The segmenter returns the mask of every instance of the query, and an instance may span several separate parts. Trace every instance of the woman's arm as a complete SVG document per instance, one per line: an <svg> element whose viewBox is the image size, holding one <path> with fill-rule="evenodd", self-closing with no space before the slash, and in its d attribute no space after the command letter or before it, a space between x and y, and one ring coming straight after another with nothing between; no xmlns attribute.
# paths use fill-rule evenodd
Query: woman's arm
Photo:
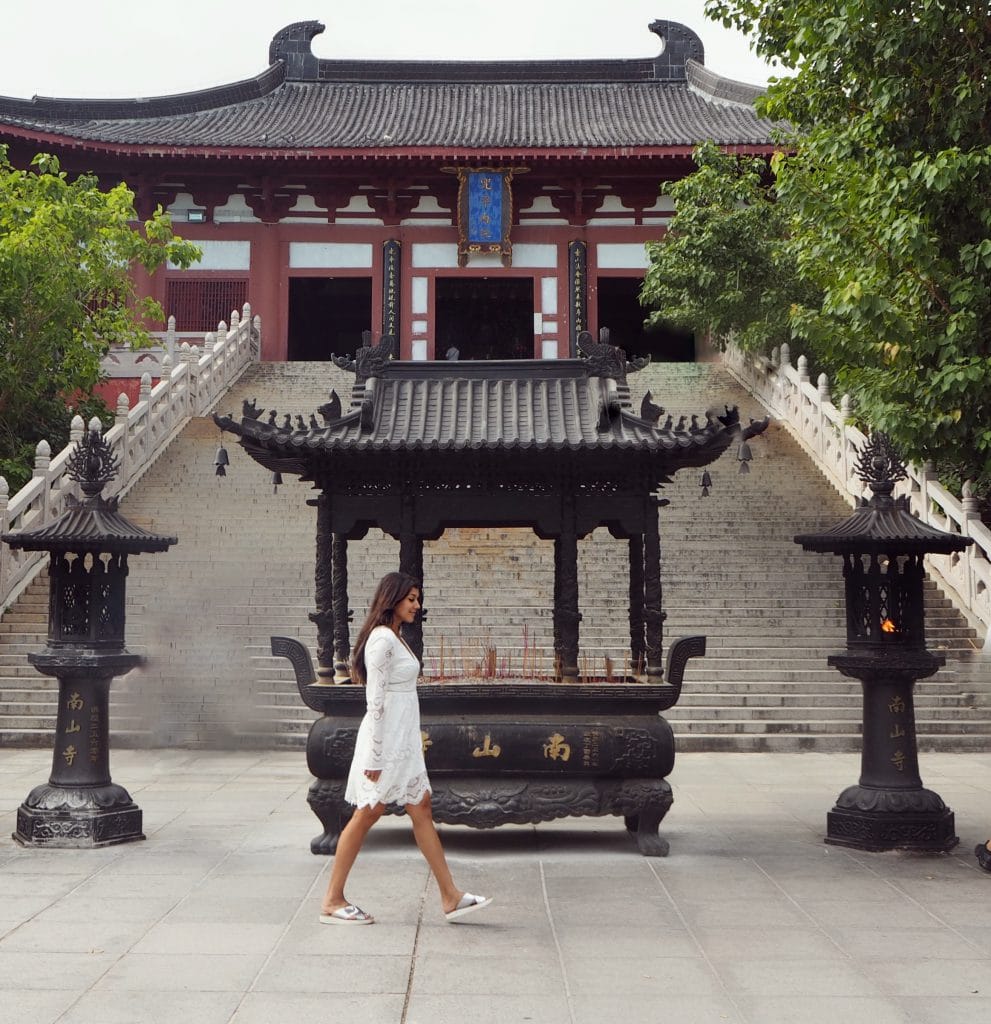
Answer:
<svg viewBox="0 0 991 1024"><path fill-rule="evenodd" d="M367 771L376 771L382 769L385 765L386 752L384 748L385 722L385 697L394 654L394 642L385 630L377 629L371 635L366 644L364 654L366 673L366 706L372 724L371 739L371 754L369 762L363 767Z"/></svg>

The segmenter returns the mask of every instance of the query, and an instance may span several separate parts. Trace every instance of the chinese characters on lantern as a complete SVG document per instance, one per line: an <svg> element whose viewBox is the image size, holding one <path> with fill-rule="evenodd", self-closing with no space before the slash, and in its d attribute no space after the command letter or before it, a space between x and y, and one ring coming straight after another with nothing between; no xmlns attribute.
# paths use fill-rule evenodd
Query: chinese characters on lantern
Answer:
<svg viewBox="0 0 991 1024"><path fill-rule="evenodd" d="M908 733L905 724L905 714L907 707L905 700L899 696L895 696L888 703L888 710L892 720L888 738L895 740L907 737ZM896 748L891 756L890 761L897 771L903 772L906 764L906 754L900 745L895 744Z"/></svg>

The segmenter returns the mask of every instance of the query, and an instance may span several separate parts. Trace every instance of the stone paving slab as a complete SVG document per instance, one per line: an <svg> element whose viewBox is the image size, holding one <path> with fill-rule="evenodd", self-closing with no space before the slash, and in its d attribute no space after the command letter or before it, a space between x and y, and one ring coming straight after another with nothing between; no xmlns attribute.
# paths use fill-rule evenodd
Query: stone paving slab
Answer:
<svg viewBox="0 0 991 1024"><path fill-rule="evenodd" d="M846 754L680 754L671 780L676 800L662 831L672 844L668 859L641 858L618 819L581 819L484 831L443 826L443 841L459 885L497 897L491 908L458 926L448 925L405 819L384 819L373 831L352 875L348 895L379 918L370 928L327 928L316 921L330 861L309 854L309 840L320 830L304 799L310 779L298 752L123 751L114 755L114 777L143 809L147 841L97 850L23 850L10 839L18 803L48 775L51 757L45 751L0 749L0 1024L254 1024L325 1017L360 1024L480 1024L533 1021L543 1024L658 1024L793 1024L947 1024L991 1018L991 876L978 870L971 849L991 831L991 753L921 755L924 780L955 810L960 847L949 855L867 854L823 845L824 818L840 790L857 779L859 758Z"/></svg>

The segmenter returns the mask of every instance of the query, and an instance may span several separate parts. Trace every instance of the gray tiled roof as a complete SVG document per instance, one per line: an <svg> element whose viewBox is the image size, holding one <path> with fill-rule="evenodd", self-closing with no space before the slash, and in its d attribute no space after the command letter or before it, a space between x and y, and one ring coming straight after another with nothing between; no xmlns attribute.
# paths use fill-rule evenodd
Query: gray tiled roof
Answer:
<svg viewBox="0 0 991 1024"><path fill-rule="evenodd" d="M706 139L725 144L767 144L772 125L746 106L711 102L682 83L503 84L319 83L286 82L265 96L206 110L148 117L61 119L0 115L9 124L104 143L200 147L325 148L464 147L468 148L555 147L691 146Z"/></svg>
<svg viewBox="0 0 991 1024"><path fill-rule="evenodd" d="M651 59L523 62L339 61L316 59L309 43L324 28L316 21L289 25L273 39L268 70L252 79L185 94L147 99L95 100L0 98L0 138L6 125L104 145L287 149L333 149L419 147L484 149L545 148L689 147L707 139L726 145L768 145L774 124L757 116L752 102L762 90L724 79L704 67L702 42L689 29L671 22L655 22L650 28L666 42L662 55Z"/></svg>
<svg viewBox="0 0 991 1024"><path fill-rule="evenodd" d="M875 496L868 504L858 507L849 517L820 534L805 534L796 536L794 540L807 550L839 553L844 552L875 553L889 551L920 553L962 551L971 543L971 539L937 529L923 522L912 514L906 498L880 500Z"/></svg>
<svg viewBox="0 0 991 1024"><path fill-rule="evenodd" d="M335 423L304 436L295 433L283 437L283 444L324 449L351 448L456 450L461 449L565 449L660 446L673 448L677 443L673 437L663 437L646 422L627 413L614 418L605 432L597 430L600 402L599 378L573 377L471 379L455 376L442 376L432 379L376 379L372 429L363 432L358 411L350 413Z"/></svg>
<svg viewBox="0 0 991 1024"><path fill-rule="evenodd" d="M153 533L133 523L116 510L116 502L98 499L83 502L71 507L55 520L35 529L3 534L1 538L13 547L28 550L71 551L86 550L135 553L164 551L178 539Z"/></svg>
<svg viewBox="0 0 991 1024"><path fill-rule="evenodd" d="M358 382L353 403L370 405L364 418L359 407L322 427L298 430L279 429L259 419L218 417L221 427L240 436L247 451L263 464L303 473L310 462L337 453L420 451L448 452L469 451L507 452L642 453L655 457L666 472L711 463L731 443L733 432L715 419L695 433L658 428L633 413L615 382L596 375L585 360L436 363L390 362L370 386Z"/></svg>

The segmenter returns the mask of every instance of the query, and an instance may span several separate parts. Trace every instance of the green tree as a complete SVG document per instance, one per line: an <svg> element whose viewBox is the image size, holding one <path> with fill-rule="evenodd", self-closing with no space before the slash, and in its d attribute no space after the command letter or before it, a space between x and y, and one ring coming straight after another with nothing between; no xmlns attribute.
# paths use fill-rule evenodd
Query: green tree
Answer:
<svg viewBox="0 0 991 1024"><path fill-rule="evenodd" d="M772 82L761 112L793 127L782 139L785 151L772 161L776 196L786 218L787 243L778 251L816 300L797 293L788 313L788 328L854 397L865 420L889 433L907 458L933 462L950 482L972 478L985 495L991 490L991 112L986 61L991 50L991 4L986 0L773 0L707 0L707 15L753 36L757 51L795 73Z"/></svg>
<svg viewBox="0 0 991 1024"><path fill-rule="evenodd" d="M150 343L143 321L164 318L158 303L136 296L130 269L138 264L151 272L167 261L187 268L200 254L196 247L173 236L168 216L160 210L137 230L133 193L123 184L102 192L93 176L82 176L70 181L53 156L38 155L27 170L14 167L0 146L0 470L14 491L30 477L36 441L46 437L55 449L67 441L71 404L87 415L100 406L92 400L92 390L101 378L101 360L112 343L128 343L138 348Z"/></svg>
<svg viewBox="0 0 991 1024"><path fill-rule="evenodd" d="M666 322L682 328L709 331L717 344L725 343L730 336L745 350L767 352L773 347L792 340L791 311L796 302L811 305L820 299L813 287L801 280L787 251L789 238L786 208L776 202L765 159L727 155L710 142L695 149L696 173L665 186L665 193L673 198L676 212L662 241L647 244L649 260L640 299L654 310L647 319L652 324Z"/></svg>

